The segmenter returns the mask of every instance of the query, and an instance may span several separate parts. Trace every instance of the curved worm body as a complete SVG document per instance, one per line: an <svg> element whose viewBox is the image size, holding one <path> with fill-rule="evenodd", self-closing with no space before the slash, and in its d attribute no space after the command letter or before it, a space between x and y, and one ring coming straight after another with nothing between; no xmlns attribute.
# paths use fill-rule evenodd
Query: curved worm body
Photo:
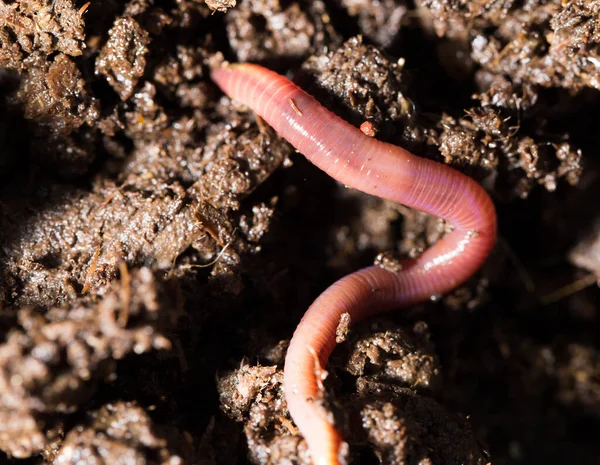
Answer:
<svg viewBox="0 0 600 465"><path fill-rule="evenodd" d="M336 343L336 329L343 314L348 313L353 322L375 314L413 304L450 291L468 279L486 259L495 242L496 234L496 213L491 199L482 187L470 178L449 167L414 155L399 147L373 139L327 110L312 97L286 78L257 65L243 64L223 67L212 71L212 78L227 95L251 108L314 164L341 183L369 194L388 199L443 218L453 224L454 230L416 259L403 262L402 270L398 275L373 266L347 276L330 286L309 308L293 335L286 357L284 372L284 387L290 414L307 441L314 464L335 465L345 461L346 445L319 402L321 391L320 366L324 366Z"/></svg>

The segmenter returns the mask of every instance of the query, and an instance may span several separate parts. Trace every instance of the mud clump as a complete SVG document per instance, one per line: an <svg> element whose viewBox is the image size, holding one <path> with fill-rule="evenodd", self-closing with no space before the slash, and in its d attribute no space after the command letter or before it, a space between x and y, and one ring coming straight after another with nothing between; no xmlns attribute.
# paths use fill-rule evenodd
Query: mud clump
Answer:
<svg viewBox="0 0 600 465"><path fill-rule="evenodd" d="M23 458L41 452L45 445L44 433L37 427L40 416L52 413L65 414L74 411L93 396L101 382L110 380L115 374L115 362L130 353L140 354L153 349L169 349L172 343L158 332L173 327L173 321L161 321L162 316L157 312L170 300L148 268L142 268L131 276L126 271L121 278L120 288L113 289L98 305L75 306L70 310L54 308L42 315L32 310L21 310L17 316L20 329L10 331L0 349L0 383L3 392L0 402L2 415L6 421L2 423L1 448L15 457Z"/></svg>
<svg viewBox="0 0 600 465"><path fill-rule="evenodd" d="M375 454L382 463L435 463L485 465L489 463L486 457L478 451L478 446L473 438L469 436L467 427L458 419L453 418L433 400L415 395L409 391L402 395L398 393L389 401L366 401L365 406L360 412L360 419L364 429L364 439L376 450Z"/></svg>
<svg viewBox="0 0 600 465"><path fill-rule="evenodd" d="M410 387L415 390L436 392L441 382L439 362L429 340L428 327L422 322L418 322L410 333L397 328L383 332L376 332L363 336L351 344L352 349L348 358L347 371L354 376L366 377L373 381Z"/></svg>
<svg viewBox="0 0 600 465"><path fill-rule="evenodd" d="M324 47L339 40L336 33L329 23L329 16L324 2L320 1L308 2L291 2L287 5L278 1L268 0L252 1L244 0L226 16L227 32L230 43L239 61L263 61L271 59L299 59L319 51Z"/></svg>
<svg viewBox="0 0 600 465"><path fill-rule="evenodd" d="M342 47L320 56L309 58L302 68L315 82L316 92L328 96L329 100L336 98L335 103L346 109L358 127L365 119L375 126L380 137L401 140L409 143L420 138L417 127L412 123L414 118L414 104L406 94L407 85L402 62L393 63L375 47L364 44L362 38L358 37L345 42ZM400 131L406 127L404 134Z"/></svg>
<svg viewBox="0 0 600 465"><path fill-rule="evenodd" d="M104 77L122 100L127 100L132 94L139 80L143 75L146 64L145 56L148 51L147 45L151 42L148 34L133 18L120 18L109 32L109 40L102 49L96 61L96 72Z"/></svg>
<svg viewBox="0 0 600 465"><path fill-rule="evenodd" d="M221 378L218 384L222 408L226 414L239 422L245 422L244 431L252 463L266 464L273 460L282 461L293 459L307 465L311 463L306 444L297 434L286 407L283 390L283 372L275 366L252 366L244 365L239 369Z"/></svg>
<svg viewBox="0 0 600 465"><path fill-rule="evenodd" d="M95 148L93 142L97 130L93 127L100 116L100 105L98 99L91 96L80 71L73 60L63 53L49 61L37 52L25 60L30 68L22 80L21 86L15 100L24 106L24 117L36 123L33 127L33 135L32 150L39 165L57 170L62 176L73 177L85 173L95 159Z"/></svg>
<svg viewBox="0 0 600 465"><path fill-rule="evenodd" d="M159 433L157 428L144 410L132 403L117 403L105 405L97 411L88 414L89 420L87 424L79 425L73 429L66 437L60 449L53 455L53 463L60 465L78 464L84 456L86 460L93 460L103 463L117 462L124 459L133 464L172 465L184 464L189 457L183 457L170 450L168 441Z"/></svg>
<svg viewBox="0 0 600 465"><path fill-rule="evenodd" d="M40 1L3 3L0 9L0 15L2 26L2 52L0 52L0 66L21 70L26 70L30 66L25 59L36 52L44 56L48 56L57 52L72 56L81 56L85 47L84 16L86 8L78 7L73 0L55 0L50 4Z"/></svg>

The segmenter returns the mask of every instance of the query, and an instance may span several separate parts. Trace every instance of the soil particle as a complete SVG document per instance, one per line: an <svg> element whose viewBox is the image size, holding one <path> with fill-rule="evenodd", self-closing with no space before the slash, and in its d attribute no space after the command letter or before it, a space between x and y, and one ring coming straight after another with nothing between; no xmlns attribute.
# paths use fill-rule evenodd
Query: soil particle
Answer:
<svg viewBox="0 0 600 465"><path fill-rule="evenodd" d="M62 304L74 299L85 285L99 293L116 275L119 261L125 260L129 267L155 261L161 267L170 268L174 258L201 234L194 226L193 211L185 205L185 190L175 185L155 184L154 189L137 191L101 181L92 192L70 189L55 188L18 204L12 203L3 207L13 215L3 217L3 237L16 239L2 251L3 281L0 288L6 301L18 305L30 305L42 308ZM39 210L34 207L41 204L56 207ZM36 214L25 215L28 209Z"/></svg>
<svg viewBox="0 0 600 465"><path fill-rule="evenodd" d="M126 100L132 95L140 77L143 76L146 63L147 46L150 42L149 35L133 18L119 18L109 32L109 39L101 51L96 61L96 73L103 75L122 100Z"/></svg>
<svg viewBox="0 0 600 465"><path fill-rule="evenodd" d="M100 105L98 100L91 95L81 73L73 59L64 54L59 54L48 61L40 52L35 52L22 62L29 70L23 75L20 88L12 100L15 106L23 106L24 117L33 122L31 148L38 166L55 168L61 175L72 176L83 174L95 159L94 134L93 124L100 118Z"/></svg>
<svg viewBox="0 0 600 465"><path fill-rule="evenodd" d="M402 271L402 260L393 253L388 251L378 254L374 261L374 264L390 272L394 273L398 273Z"/></svg>
<svg viewBox="0 0 600 465"><path fill-rule="evenodd" d="M513 111L526 111L532 108L538 101L539 94L536 86L528 82L518 83L513 82L505 76L499 75L484 71L478 71L475 77L478 88L485 90L473 96L480 101L482 107L486 107L490 106Z"/></svg>
<svg viewBox="0 0 600 465"><path fill-rule="evenodd" d="M53 462L54 465L77 465L83 461L101 464L124 463L135 465L180 465L184 463L186 458L171 449L161 430L154 425L151 419L143 409L133 403L120 402L113 404L108 404L96 411L88 413L88 422L77 426L70 431L64 441Z"/></svg>
<svg viewBox="0 0 600 465"><path fill-rule="evenodd" d="M277 198L272 198L268 205L265 203L261 203L252 207L252 215L241 215L239 225L240 228L250 243L259 244L261 240L268 231L273 219L273 215L275 214L275 206L277 202Z"/></svg>
<svg viewBox="0 0 600 465"><path fill-rule="evenodd" d="M243 364L241 368L221 378L218 385L224 410L232 417L240 422L248 412L252 404L265 388L276 382L281 383L279 376L276 381L273 377L277 371L277 367L273 366L251 366Z"/></svg>
<svg viewBox="0 0 600 465"><path fill-rule="evenodd" d="M208 133L203 162L207 168L207 174L200 179L196 185L199 191L213 206L223 208L238 210L240 199L249 194L255 187L259 185L287 158L291 155L293 149L287 142L279 138L271 131L264 132L256 128L249 128L246 120L241 124L220 124L212 127Z"/></svg>
<svg viewBox="0 0 600 465"><path fill-rule="evenodd" d="M261 0L257 1L243 0L226 16L227 32L231 46L239 61L264 61L272 59L298 59L319 51L326 46L337 41L337 36L330 24L330 18L324 3L320 1L306 2L291 2L281 3L276 0Z"/></svg>
<svg viewBox="0 0 600 465"><path fill-rule="evenodd" d="M172 344L157 330L166 331L173 326L173 315L158 313L165 305L170 306L167 286L156 279L148 268L133 271L127 282L122 278L97 305L83 304L73 306L70 310L54 308L42 315L32 310L23 309L18 312L19 329L10 330L0 348L0 384L2 388L0 411L4 417L14 419L3 423L0 447L15 457L26 457L40 452L45 444L43 432L38 425L41 414L73 412L96 392L99 383L115 376L115 362L130 353L141 354L153 349L168 349Z"/></svg>
<svg viewBox="0 0 600 465"><path fill-rule="evenodd" d="M385 48L391 46L397 39L404 19L408 11L408 2L401 0L342 0L342 4L350 16L357 18L361 34L377 45Z"/></svg>
<svg viewBox="0 0 600 465"><path fill-rule="evenodd" d="M375 137L377 133L377 130L375 126L371 123L367 121L367 122L362 123L360 127L361 132L370 137Z"/></svg>
<svg viewBox="0 0 600 465"><path fill-rule="evenodd" d="M483 0L470 2L458 2L447 0L420 0L420 5L426 9L425 16L431 15L436 33L440 36L448 36L451 40L466 41L470 47L472 59L482 67L498 75L503 74L511 76L514 81L528 81L543 87L565 87L576 91L586 87L600 88L600 30L598 20L600 5L595 1L582 0L565 2L561 1L530 0L524 2Z"/></svg>
<svg viewBox="0 0 600 465"><path fill-rule="evenodd" d="M349 313L344 313L340 316L340 320L336 328L336 343L339 344L346 340L350 332L351 317Z"/></svg>
<svg viewBox="0 0 600 465"><path fill-rule="evenodd" d="M212 94L211 89L206 81L200 79L206 75L206 68L207 54L205 49L189 46L179 45L173 55L166 56L155 65L153 78L160 90L177 99L182 107L203 110L208 109Z"/></svg>
<svg viewBox="0 0 600 465"><path fill-rule="evenodd" d="M244 363L241 368L220 378L218 382L222 410L236 421L244 423L244 432L247 440L249 457L252 463L264 465L275 462L280 463L289 462L308 465L312 463L308 455L308 451L304 440L298 436L297 431L289 416L283 393L283 371L277 367L249 366Z"/></svg>
<svg viewBox="0 0 600 465"><path fill-rule="evenodd" d="M582 153L567 142L559 142L553 143L549 141L538 142L529 136L516 136L520 127L511 125L511 119L503 117L501 110L492 106L470 108L465 111L465 116L459 120L447 115L440 121L439 150L447 163L456 165L467 164L480 167L489 172L497 170L505 176L496 178L496 189L505 196L515 192L522 198L526 198L537 183L551 192L556 190L560 179L564 179L571 185L577 184L582 170L581 163Z"/></svg>
<svg viewBox="0 0 600 465"><path fill-rule="evenodd" d="M234 8L238 2L235 0L205 0L206 4L210 9L215 11L226 12L230 8Z"/></svg>
<svg viewBox="0 0 600 465"><path fill-rule="evenodd" d="M396 328L382 332L374 325L370 324L368 334L362 334L356 341L352 342L346 370L354 376L365 376L373 381L407 387L418 390L430 390L434 392L438 389L441 383L441 373L438 361L433 349L425 323L420 322L409 332Z"/></svg>
<svg viewBox="0 0 600 465"><path fill-rule="evenodd" d="M72 0L55 0L50 4L44 0L33 0L7 3L3 2L0 5L1 42L0 57L0 65L20 71L26 70L29 66L25 60L29 56L35 52L46 57L57 52L72 56L80 56L85 46L84 20L83 16L85 11Z"/></svg>
<svg viewBox="0 0 600 465"><path fill-rule="evenodd" d="M486 465L490 463L482 453L469 428L464 421L450 414L432 399L414 394L411 390L396 393L391 400L364 399L358 404L362 407L359 411L363 440L373 448L374 455L383 463L430 465L441 463L452 465Z"/></svg>
<svg viewBox="0 0 600 465"><path fill-rule="evenodd" d="M0 409L0 446L3 451L18 459L26 458L41 452L46 444L45 437L36 420L30 413L21 409L17 410L4 409Z"/></svg>
<svg viewBox="0 0 600 465"><path fill-rule="evenodd" d="M334 96L336 106L345 111L344 117L358 127L366 120L375 126L380 138L412 144L422 138L413 120L415 115L413 102L406 96L406 86L402 60L393 63L374 47L365 44L359 36L345 42L343 46L326 54L309 58L301 69L314 80L317 89L315 93L319 100L326 103Z"/></svg>

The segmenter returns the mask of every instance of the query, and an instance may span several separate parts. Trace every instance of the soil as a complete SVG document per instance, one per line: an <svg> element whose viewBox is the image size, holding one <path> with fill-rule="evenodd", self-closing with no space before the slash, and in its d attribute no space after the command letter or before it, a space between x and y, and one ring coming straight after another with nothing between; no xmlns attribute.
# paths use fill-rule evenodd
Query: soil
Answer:
<svg viewBox="0 0 600 465"><path fill-rule="evenodd" d="M598 206L600 163L595 154L600 98L600 0L560 0L380 0L205 0L149 1L17 0L0 3L0 273L0 462L18 465L95 463L162 464L309 464L308 451L289 415L282 392L282 366L289 338L306 308L325 287L354 269L374 263L397 272L399 258L418 255L448 230L444 221L343 187L316 169L246 108L226 98L209 79L209 69L225 60L257 62L290 76L338 114L372 135L459 169L481 182L494 198L499 211L500 239L486 265L465 286L414 308L338 329L339 343L328 367L326 404L349 443L353 464L598 464L600 420L600 360L597 275L600 271L600 217Z"/></svg>

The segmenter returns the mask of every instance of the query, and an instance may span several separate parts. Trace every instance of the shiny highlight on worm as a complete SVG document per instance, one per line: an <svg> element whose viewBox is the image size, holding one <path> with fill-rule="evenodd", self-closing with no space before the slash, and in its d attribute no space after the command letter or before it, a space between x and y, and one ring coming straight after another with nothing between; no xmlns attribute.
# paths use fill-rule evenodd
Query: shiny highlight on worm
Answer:
<svg viewBox="0 0 600 465"><path fill-rule="evenodd" d="M373 139L327 110L312 97L285 77L257 65L237 64L214 69L211 77L229 97L250 107L311 162L344 185L444 218L453 225L454 230L417 258L402 262L402 271L395 273L373 266L348 275L332 285L320 295L307 311L294 334L287 353L284 371L284 387L290 414L306 440L315 465L337 465L346 461L347 446L320 403L322 392L320 367L325 365L336 343L336 329L342 315L348 313L352 322L390 310L411 305L448 292L467 280L485 261L496 240L496 215L493 203L484 189L472 179L445 165L415 156L402 148Z"/></svg>

